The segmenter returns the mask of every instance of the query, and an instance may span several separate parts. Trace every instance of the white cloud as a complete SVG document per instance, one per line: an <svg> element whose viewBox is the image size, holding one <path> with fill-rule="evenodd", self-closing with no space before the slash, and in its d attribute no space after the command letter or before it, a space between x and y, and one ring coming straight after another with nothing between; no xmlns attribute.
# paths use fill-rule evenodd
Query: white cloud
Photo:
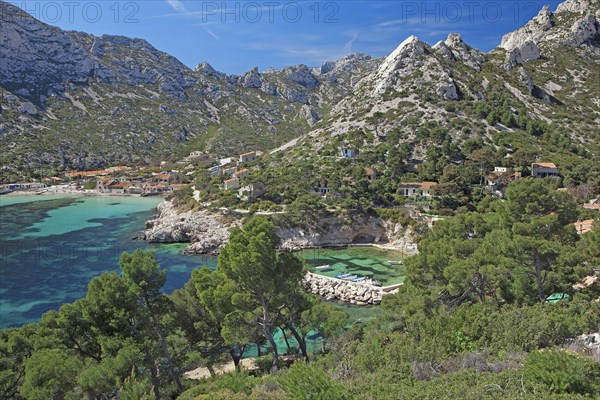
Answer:
<svg viewBox="0 0 600 400"><path fill-rule="evenodd" d="M354 40L355 41L358 37L358 33L355 32L351 39L346 43L344 47L344 51L348 54L352 53Z"/></svg>
<svg viewBox="0 0 600 400"><path fill-rule="evenodd" d="M220 40L220 37L214 33L215 32L206 26L202 26L203 29L212 37L217 40Z"/></svg>
<svg viewBox="0 0 600 400"><path fill-rule="evenodd" d="M181 0L166 0L167 2L175 11L180 12L185 12L187 11L185 6Z"/></svg>

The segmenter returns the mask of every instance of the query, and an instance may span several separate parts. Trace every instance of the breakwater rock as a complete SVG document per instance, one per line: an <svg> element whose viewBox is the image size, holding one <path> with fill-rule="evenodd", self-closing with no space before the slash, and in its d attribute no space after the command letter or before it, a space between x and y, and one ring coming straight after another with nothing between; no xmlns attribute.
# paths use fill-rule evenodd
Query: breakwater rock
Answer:
<svg viewBox="0 0 600 400"><path fill-rule="evenodd" d="M302 282L305 289L310 292L325 298L327 300L336 300L357 305L377 305L381 303L381 300L384 295L397 293L399 284L383 287L376 286L363 283L346 281L340 279L329 277L307 272Z"/></svg>

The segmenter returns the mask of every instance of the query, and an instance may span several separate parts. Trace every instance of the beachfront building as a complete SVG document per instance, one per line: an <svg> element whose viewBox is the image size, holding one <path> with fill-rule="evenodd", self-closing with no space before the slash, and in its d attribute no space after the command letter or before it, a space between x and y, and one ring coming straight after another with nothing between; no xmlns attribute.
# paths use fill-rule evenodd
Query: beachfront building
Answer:
<svg viewBox="0 0 600 400"><path fill-rule="evenodd" d="M531 167L531 176L535 178L558 177L558 170L555 164L551 163L544 162L542 163L533 163Z"/></svg>

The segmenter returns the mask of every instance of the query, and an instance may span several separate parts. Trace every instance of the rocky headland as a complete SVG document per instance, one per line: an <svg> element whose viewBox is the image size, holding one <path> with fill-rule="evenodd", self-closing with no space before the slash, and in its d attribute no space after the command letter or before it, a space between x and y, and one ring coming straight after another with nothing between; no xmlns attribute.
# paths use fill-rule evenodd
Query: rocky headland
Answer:
<svg viewBox="0 0 600 400"><path fill-rule="evenodd" d="M344 223L334 216L313 223L308 221L301 227L278 227L277 233L281 240L281 249L297 251L308 248L360 245L375 245L410 254L417 254L416 234L412 227L390 222L376 217L357 217L350 223ZM219 250L229 240L229 231L233 226L240 225L243 214L222 210L178 211L171 201L164 201L157 206L157 214L154 219L147 221L143 239L153 243L190 243L185 252L191 254L218 254Z"/></svg>

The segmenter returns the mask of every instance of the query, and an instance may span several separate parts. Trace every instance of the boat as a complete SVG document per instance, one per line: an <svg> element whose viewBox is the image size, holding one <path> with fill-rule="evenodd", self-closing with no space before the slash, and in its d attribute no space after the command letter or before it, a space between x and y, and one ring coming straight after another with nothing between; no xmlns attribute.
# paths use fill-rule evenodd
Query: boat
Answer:
<svg viewBox="0 0 600 400"><path fill-rule="evenodd" d="M331 266L332 265L323 265L315 267L315 269L321 271L325 271L333 269Z"/></svg>
<svg viewBox="0 0 600 400"><path fill-rule="evenodd" d="M344 273L342 274L337 274L335 277L339 279L344 279L349 277L353 275L349 273Z"/></svg>
<svg viewBox="0 0 600 400"><path fill-rule="evenodd" d="M352 280L352 282L361 283L359 282L364 282L367 278L363 276L364 277L358 277Z"/></svg>
<svg viewBox="0 0 600 400"><path fill-rule="evenodd" d="M402 261L396 261L390 260L386 263L388 263L388 265L401 265L402 263Z"/></svg>
<svg viewBox="0 0 600 400"><path fill-rule="evenodd" d="M357 278L358 278L358 275L351 275L343 278L339 278L342 280L347 281L352 281Z"/></svg>

